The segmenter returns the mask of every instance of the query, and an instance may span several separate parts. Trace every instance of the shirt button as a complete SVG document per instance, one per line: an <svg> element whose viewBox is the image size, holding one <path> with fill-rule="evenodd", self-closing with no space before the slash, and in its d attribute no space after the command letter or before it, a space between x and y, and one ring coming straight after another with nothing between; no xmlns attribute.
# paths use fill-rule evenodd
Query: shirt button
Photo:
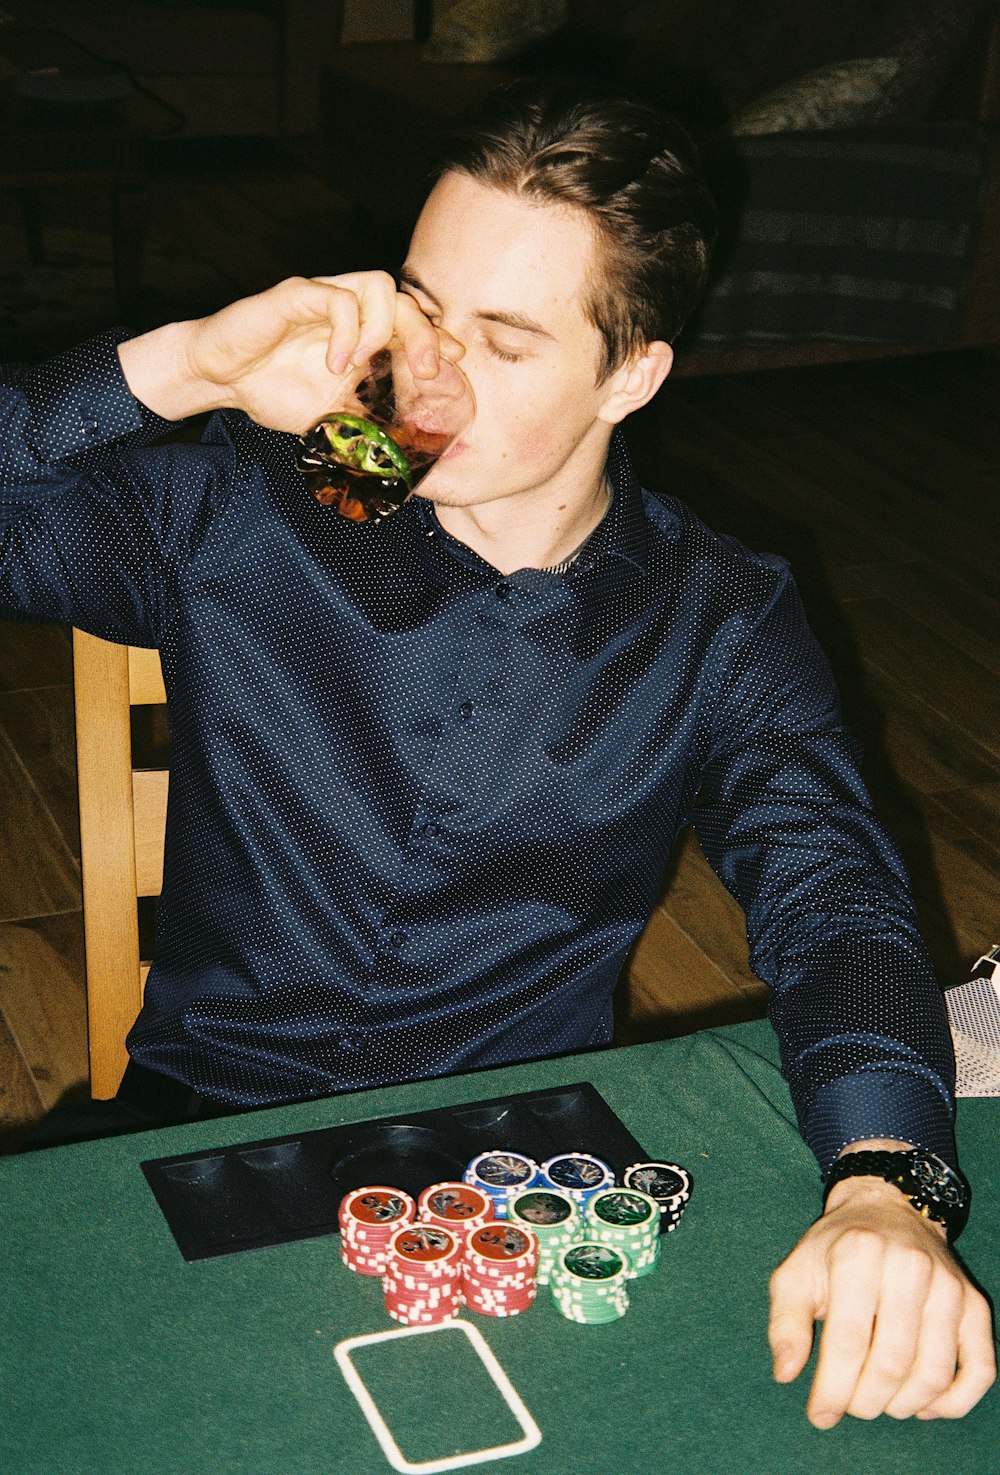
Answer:
<svg viewBox="0 0 1000 1475"><path fill-rule="evenodd" d="M339 1049L346 1054L356 1054L360 1049L362 1044L362 1040L360 1035L354 1032L343 1032L337 1036L336 1042Z"/></svg>
<svg viewBox="0 0 1000 1475"><path fill-rule="evenodd" d="M441 832L440 827L436 822L428 822L421 826L421 832L425 837L434 838L439 836Z"/></svg>
<svg viewBox="0 0 1000 1475"><path fill-rule="evenodd" d="M466 701L461 704L458 709L458 715L464 721L469 720L473 715L474 711L474 707L473 703Z"/></svg>
<svg viewBox="0 0 1000 1475"><path fill-rule="evenodd" d="M509 584L502 582L496 586L495 592L497 599L504 600L509 597L511 590Z"/></svg>
<svg viewBox="0 0 1000 1475"><path fill-rule="evenodd" d="M83 421L81 425L81 429L84 434L88 436L92 436L97 433L99 427L97 419L89 418Z"/></svg>
<svg viewBox="0 0 1000 1475"><path fill-rule="evenodd" d="M402 931L395 931L390 933L387 939L387 943L389 947L395 950L401 949L405 944L407 940L407 934Z"/></svg>

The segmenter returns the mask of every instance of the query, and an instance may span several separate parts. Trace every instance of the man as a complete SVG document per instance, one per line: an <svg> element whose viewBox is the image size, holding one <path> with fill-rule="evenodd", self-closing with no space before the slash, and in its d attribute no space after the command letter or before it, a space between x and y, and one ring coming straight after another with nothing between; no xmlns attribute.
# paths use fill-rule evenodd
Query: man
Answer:
<svg viewBox="0 0 1000 1475"><path fill-rule="evenodd" d="M770 1335L777 1379L794 1379L807 1362L815 1318L826 1323L807 1412L823 1428L843 1415L961 1416L994 1378L989 1309L947 1250L942 1194L963 1207L951 1129L950 1053L941 1000L918 936L901 864L872 816L831 686L784 565L710 533L680 502L640 491L615 428L657 392L671 368L671 342L705 281L712 214L684 138L643 106L516 90L502 95L452 151L415 229L401 288L380 273L288 282L206 319L93 345L12 378L6 394L3 602L12 608L160 649L172 717L171 805L154 969L129 1046L143 1090L164 1082L223 1106L282 1100L607 1043L614 979L652 907L674 835L691 818L714 865L746 909L755 968L773 987L772 1015L804 1133L826 1173L864 1169L833 1184L823 1213L773 1279ZM476 395L476 418L408 502L384 527L359 526L309 501L294 468L294 439L340 401L369 355L396 334L415 372L433 372L439 352L459 359ZM940 1194L893 1180L909 1146L939 1155ZM202 445L147 448L173 420L217 409Z"/></svg>

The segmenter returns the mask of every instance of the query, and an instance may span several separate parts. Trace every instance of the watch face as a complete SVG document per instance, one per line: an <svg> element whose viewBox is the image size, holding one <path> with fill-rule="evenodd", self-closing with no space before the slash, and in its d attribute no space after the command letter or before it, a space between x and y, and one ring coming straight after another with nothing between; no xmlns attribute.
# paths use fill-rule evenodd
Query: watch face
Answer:
<svg viewBox="0 0 1000 1475"><path fill-rule="evenodd" d="M927 1153L916 1154L911 1163L911 1170L923 1189L943 1204L960 1208L965 1202L965 1194L959 1179L952 1169L935 1155Z"/></svg>

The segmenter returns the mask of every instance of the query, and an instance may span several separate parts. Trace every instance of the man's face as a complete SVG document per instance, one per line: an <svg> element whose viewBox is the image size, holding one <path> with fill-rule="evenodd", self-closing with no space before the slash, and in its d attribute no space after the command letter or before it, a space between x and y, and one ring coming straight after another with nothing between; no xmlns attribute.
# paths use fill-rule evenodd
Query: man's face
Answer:
<svg viewBox="0 0 1000 1475"><path fill-rule="evenodd" d="M595 245L587 217L575 208L531 203L457 173L449 173L435 186L418 220L400 282L427 315L465 347L460 364L472 386L477 406L474 422L421 484L420 494L445 506L472 507L511 498L560 504L603 464L611 424L599 417L609 395L608 385L596 386L602 341L583 313Z"/></svg>

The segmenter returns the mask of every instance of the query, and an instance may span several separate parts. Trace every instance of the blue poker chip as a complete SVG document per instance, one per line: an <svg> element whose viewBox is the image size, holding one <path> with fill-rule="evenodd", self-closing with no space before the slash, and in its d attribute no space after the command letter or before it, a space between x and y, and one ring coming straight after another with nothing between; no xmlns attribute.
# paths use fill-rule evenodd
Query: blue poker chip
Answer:
<svg viewBox="0 0 1000 1475"><path fill-rule="evenodd" d="M604 1161L588 1153L573 1152L554 1155L541 1165L541 1184L568 1194L583 1209L593 1196L602 1189L615 1185L614 1170Z"/></svg>
<svg viewBox="0 0 1000 1475"><path fill-rule="evenodd" d="M540 1168L533 1158L514 1151L496 1149L482 1152L469 1162L462 1175L463 1181L486 1192L492 1200L497 1217L505 1216L507 1199L512 1194L533 1186L540 1180Z"/></svg>

